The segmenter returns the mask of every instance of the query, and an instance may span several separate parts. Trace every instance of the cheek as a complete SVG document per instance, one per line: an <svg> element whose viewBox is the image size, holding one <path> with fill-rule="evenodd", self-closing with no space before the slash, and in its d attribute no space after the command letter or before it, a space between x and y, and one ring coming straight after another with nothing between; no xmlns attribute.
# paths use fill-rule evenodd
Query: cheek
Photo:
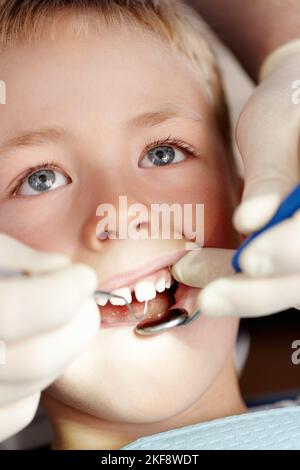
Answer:
<svg viewBox="0 0 300 470"><path fill-rule="evenodd" d="M48 198L48 201L32 201L28 202L14 201L10 201L4 204L0 208L0 231L9 235L38 250L52 252L64 253L66 255L71 257L75 251L76 235L79 230L78 218L72 207L73 203L66 198L62 198L57 195Z"/></svg>
<svg viewBox="0 0 300 470"><path fill-rule="evenodd" d="M229 180L227 173L222 164L222 155L219 162L216 158L211 166L200 161L194 160L185 165L183 164L181 168L175 166L167 172L157 172L155 178L151 176L151 186L145 182L144 186L137 186L137 190L140 194L144 194L144 198L150 203L158 203L162 201L171 205L175 203L180 204L182 208L183 214L188 214L184 205L192 207L192 217L188 215L187 219L192 221L190 225L194 233L199 231L199 227L203 234L204 245L208 247L214 247L235 248L239 242L239 238L232 225L232 216L234 208L232 186L233 182ZM202 218L196 216L196 205L202 206L204 213L204 229L201 222L196 222Z"/></svg>
<svg viewBox="0 0 300 470"><path fill-rule="evenodd" d="M212 387L215 380L222 369L228 356L232 351L235 340L238 321L234 319L210 319L202 318L200 321L172 332L146 339L137 337L127 328L117 328L113 330L103 330L99 332L99 337L88 351L74 362L71 366L47 391L53 396L68 405L106 420L131 423L150 423L170 418L192 406L197 401Z"/></svg>

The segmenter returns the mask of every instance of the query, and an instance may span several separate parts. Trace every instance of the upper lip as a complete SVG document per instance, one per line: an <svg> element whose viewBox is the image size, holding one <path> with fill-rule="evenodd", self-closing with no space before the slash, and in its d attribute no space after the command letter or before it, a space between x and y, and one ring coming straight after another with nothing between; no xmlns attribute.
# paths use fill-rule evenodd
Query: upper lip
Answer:
<svg viewBox="0 0 300 470"><path fill-rule="evenodd" d="M187 253L187 250L182 250L174 253L159 257L159 258L149 260L146 264L139 268L118 274L109 278L103 280L99 285L99 289L110 292L119 288L129 286L133 284L140 279L152 274L166 267L171 266L176 263L179 259Z"/></svg>

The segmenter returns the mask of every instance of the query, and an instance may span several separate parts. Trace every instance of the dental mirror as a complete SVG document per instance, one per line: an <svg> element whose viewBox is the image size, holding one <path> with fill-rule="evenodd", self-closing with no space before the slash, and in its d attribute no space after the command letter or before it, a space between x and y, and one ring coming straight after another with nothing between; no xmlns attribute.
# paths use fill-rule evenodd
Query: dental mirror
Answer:
<svg viewBox="0 0 300 470"><path fill-rule="evenodd" d="M165 332L166 331L177 326L181 326L186 325L192 322L200 316L201 312L199 309L194 311L190 316L186 309L180 308L171 308L160 318L154 320L148 319L142 320L135 328L135 333L139 335L145 336L152 335Z"/></svg>

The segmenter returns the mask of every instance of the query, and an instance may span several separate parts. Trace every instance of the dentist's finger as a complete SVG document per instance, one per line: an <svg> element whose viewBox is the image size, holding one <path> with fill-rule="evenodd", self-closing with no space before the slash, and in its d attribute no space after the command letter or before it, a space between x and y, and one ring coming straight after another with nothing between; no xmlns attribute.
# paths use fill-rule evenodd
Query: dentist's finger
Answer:
<svg viewBox="0 0 300 470"><path fill-rule="evenodd" d="M97 277L93 270L86 265L74 264L65 269L42 276L38 275L33 277L0 279L0 292L1 306L0 325L1 339L6 342L10 342L54 328L67 322L73 317L84 300L92 295L97 285Z"/></svg>
<svg viewBox="0 0 300 470"><path fill-rule="evenodd" d="M226 316L253 317L269 315L278 312L282 311L300 304L300 274L284 277L279 277L260 279L254 279L247 277L243 274L237 274L230 278L224 278L214 281L201 291L197 299L197 305L201 310L203 314L210 316Z"/></svg>
<svg viewBox="0 0 300 470"><path fill-rule="evenodd" d="M21 384L35 382L41 382L45 388L45 381L48 377L52 382L55 375L59 376L64 369L86 348L99 332L100 320L99 309L95 302L89 299L85 303L72 321L59 329L22 341L7 347L5 364L0 367L0 383L4 382L12 384L17 383Z"/></svg>
<svg viewBox="0 0 300 470"><path fill-rule="evenodd" d="M0 442L10 437L25 428L33 419L37 410L40 398L40 393L36 393L33 395L25 398L19 401L8 406L0 407Z"/></svg>
<svg viewBox="0 0 300 470"><path fill-rule="evenodd" d="M0 278L2 273L15 271L35 273L42 273L60 269L70 265L71 262L69 258L61 254L52 253L37 251L17 240L5 234L0 233Z"/></svg>
<svg viewBox="0 0 300 470"><path fill-rule="evenodd" d="M210 282L221 276L226 276L232 274L234 271L231 264L231 261L235 251L229 249L207 248L201 248L203 249L192 251L190 252L179 260L172 268L172 275L176 280L189 286L201 288L205 286Z"/></svg>
<svg viewBox="0 0 300 470"><path fill-rule="evenodd" d="M34 394L38 391L41 392L44 390L57 379L57 372L51 376L47 376L43 381L39 380L38 381L14 382L16 383L2 382L0 385L0 408L16 402L24 399Z"/></svg>
<svg viewBox="0 0 300 470"><path fill-rule="evenodd" d="M273 227L261 235L248 246L241 254L239 259L241 268L244 273L252 277L265 277L274 275L278 275L282 276L287 274L300 273L300 211L297 211L294 216Z"/></svg>
<svg viewBox="0 0 300 470"><path fill-rule="evenodd" d="M244 162L245 174L245 186L242 203L235 212L233 221L236 228L243 233L250 233L262 227L273 215L278 207L281 200L292 188L298 182L299 176L298 149L300 117L300 107L292 103L290 87L285 75L278 71L276 79L271 76L261 84L250 98L240 116L236 131L236 140Z"/></svg>

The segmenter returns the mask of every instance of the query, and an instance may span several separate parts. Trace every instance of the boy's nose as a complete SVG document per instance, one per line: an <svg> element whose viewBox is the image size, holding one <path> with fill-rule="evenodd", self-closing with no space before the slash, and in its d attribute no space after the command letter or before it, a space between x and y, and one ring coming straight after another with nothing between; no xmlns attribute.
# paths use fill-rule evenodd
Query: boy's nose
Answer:
<svg viewBox="0 0 300 470"><path fill-rule="evenodd" d="M86 221L85 221L83 229L83 241L87 249L98 252L104 249L106 244L110 241L118 240L131 239L138 233L149 230L149 221L145 209L140 216L133 209L133 204L136 205L138 201L129 200L129 197L125 205L124 201L111 204L105 204L104 210L99 210L99 206L95 207L94 211Z"/></svg>

